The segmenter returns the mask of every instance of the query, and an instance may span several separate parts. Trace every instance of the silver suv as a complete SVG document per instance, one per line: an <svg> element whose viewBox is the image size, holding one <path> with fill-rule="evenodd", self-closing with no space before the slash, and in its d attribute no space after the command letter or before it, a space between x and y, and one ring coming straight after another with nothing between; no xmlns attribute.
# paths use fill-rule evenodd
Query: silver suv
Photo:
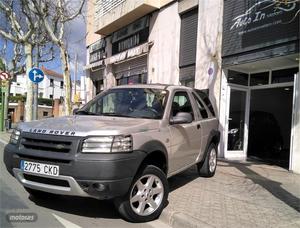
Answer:
<svg viewBox="0 0 300 228"><path fill-rule="evenodd" d="M205 92L182 86L164 85L135 85L119 86L101 93L71 116L47 119L19 124L18 128L14 130L9 144L5 147L4 160L8 171L15 176L30 194L36 197L54 196L54 194L71 195L101 199L114 199L115 204L122 217L129 221L136 222L145 222L157 218L161 213L166 203L169 191L167 178L185 170L196 164L201 176L210 177L214 175L217 163L217 147L219 140L218 121L215 116L213 108Z"/></svg>

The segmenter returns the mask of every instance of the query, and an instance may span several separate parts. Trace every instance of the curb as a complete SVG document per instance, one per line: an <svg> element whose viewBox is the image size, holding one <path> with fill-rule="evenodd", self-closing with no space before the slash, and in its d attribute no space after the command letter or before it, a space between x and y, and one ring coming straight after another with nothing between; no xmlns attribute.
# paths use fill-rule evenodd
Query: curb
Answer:
<svg viewBox="0 0 300 228"><path fill-rule="evenodd" d="M181 227L188 228L212 228L215 226L212 226L200 220L186 214L180 212L174 211L170 211L165 209L159 218L160 220L173 228L183 228Z"/></svg>

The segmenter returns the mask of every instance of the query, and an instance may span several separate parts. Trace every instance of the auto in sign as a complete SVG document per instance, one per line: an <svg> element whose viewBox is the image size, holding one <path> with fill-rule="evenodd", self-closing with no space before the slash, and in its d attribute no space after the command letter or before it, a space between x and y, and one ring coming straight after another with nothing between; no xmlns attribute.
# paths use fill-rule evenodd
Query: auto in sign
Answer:
<svg viewBox="0 0 300 228"><path fill-rule="evenodd" d="M29 78L32 82L37 83L41 83L39 82L43 81L44 77L44 74L42 70L38 68L33 68L29 71L28 76L29 74Z"/></svg>

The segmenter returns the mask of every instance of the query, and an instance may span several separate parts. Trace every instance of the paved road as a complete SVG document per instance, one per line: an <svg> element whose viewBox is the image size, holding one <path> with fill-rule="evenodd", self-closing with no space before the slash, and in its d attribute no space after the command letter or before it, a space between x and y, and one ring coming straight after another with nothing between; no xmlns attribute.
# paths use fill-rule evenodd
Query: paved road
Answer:
<svg viewBox="0 0 300 228"><path fill-rule="evenodd" d="M75 228L82 227L120 227L124 228L129 227L138 227L149 228L156 227L167 228L168 226L158 220L150 223L140 224L136 224L128 223L121 219L120 218L110 201L99 201L94 199L74 197L64 197L58 196L53 199L49 199L37 200L29 196L29 195L17 181L7 172L2 159L4 145L0 140L0 169L1 179L0 177L1 206L0 210L1 222L0 227L51 227L71 227ZM9 223L6 218L8 213L36 213L38 217L37 222L17 223Z"/></svg>

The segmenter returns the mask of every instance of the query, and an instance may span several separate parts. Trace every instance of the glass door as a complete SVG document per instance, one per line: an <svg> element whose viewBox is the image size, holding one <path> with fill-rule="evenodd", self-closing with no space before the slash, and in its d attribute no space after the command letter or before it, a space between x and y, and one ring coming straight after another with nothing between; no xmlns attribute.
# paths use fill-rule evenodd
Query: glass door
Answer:
<svg viewBox="0 0 300 228"><path fill-rule="evenodd" d="M248 100L248 90L242 88L230 87L228 97L229 102L227 110L227 117L226 115L227 121L226 120L227 126L226 125L227 134L227 143L225 147L226 157L246 157L247 139L246 139L248 131L247 125L248 121L248 116L247 114L249 109Z"/></svg>

